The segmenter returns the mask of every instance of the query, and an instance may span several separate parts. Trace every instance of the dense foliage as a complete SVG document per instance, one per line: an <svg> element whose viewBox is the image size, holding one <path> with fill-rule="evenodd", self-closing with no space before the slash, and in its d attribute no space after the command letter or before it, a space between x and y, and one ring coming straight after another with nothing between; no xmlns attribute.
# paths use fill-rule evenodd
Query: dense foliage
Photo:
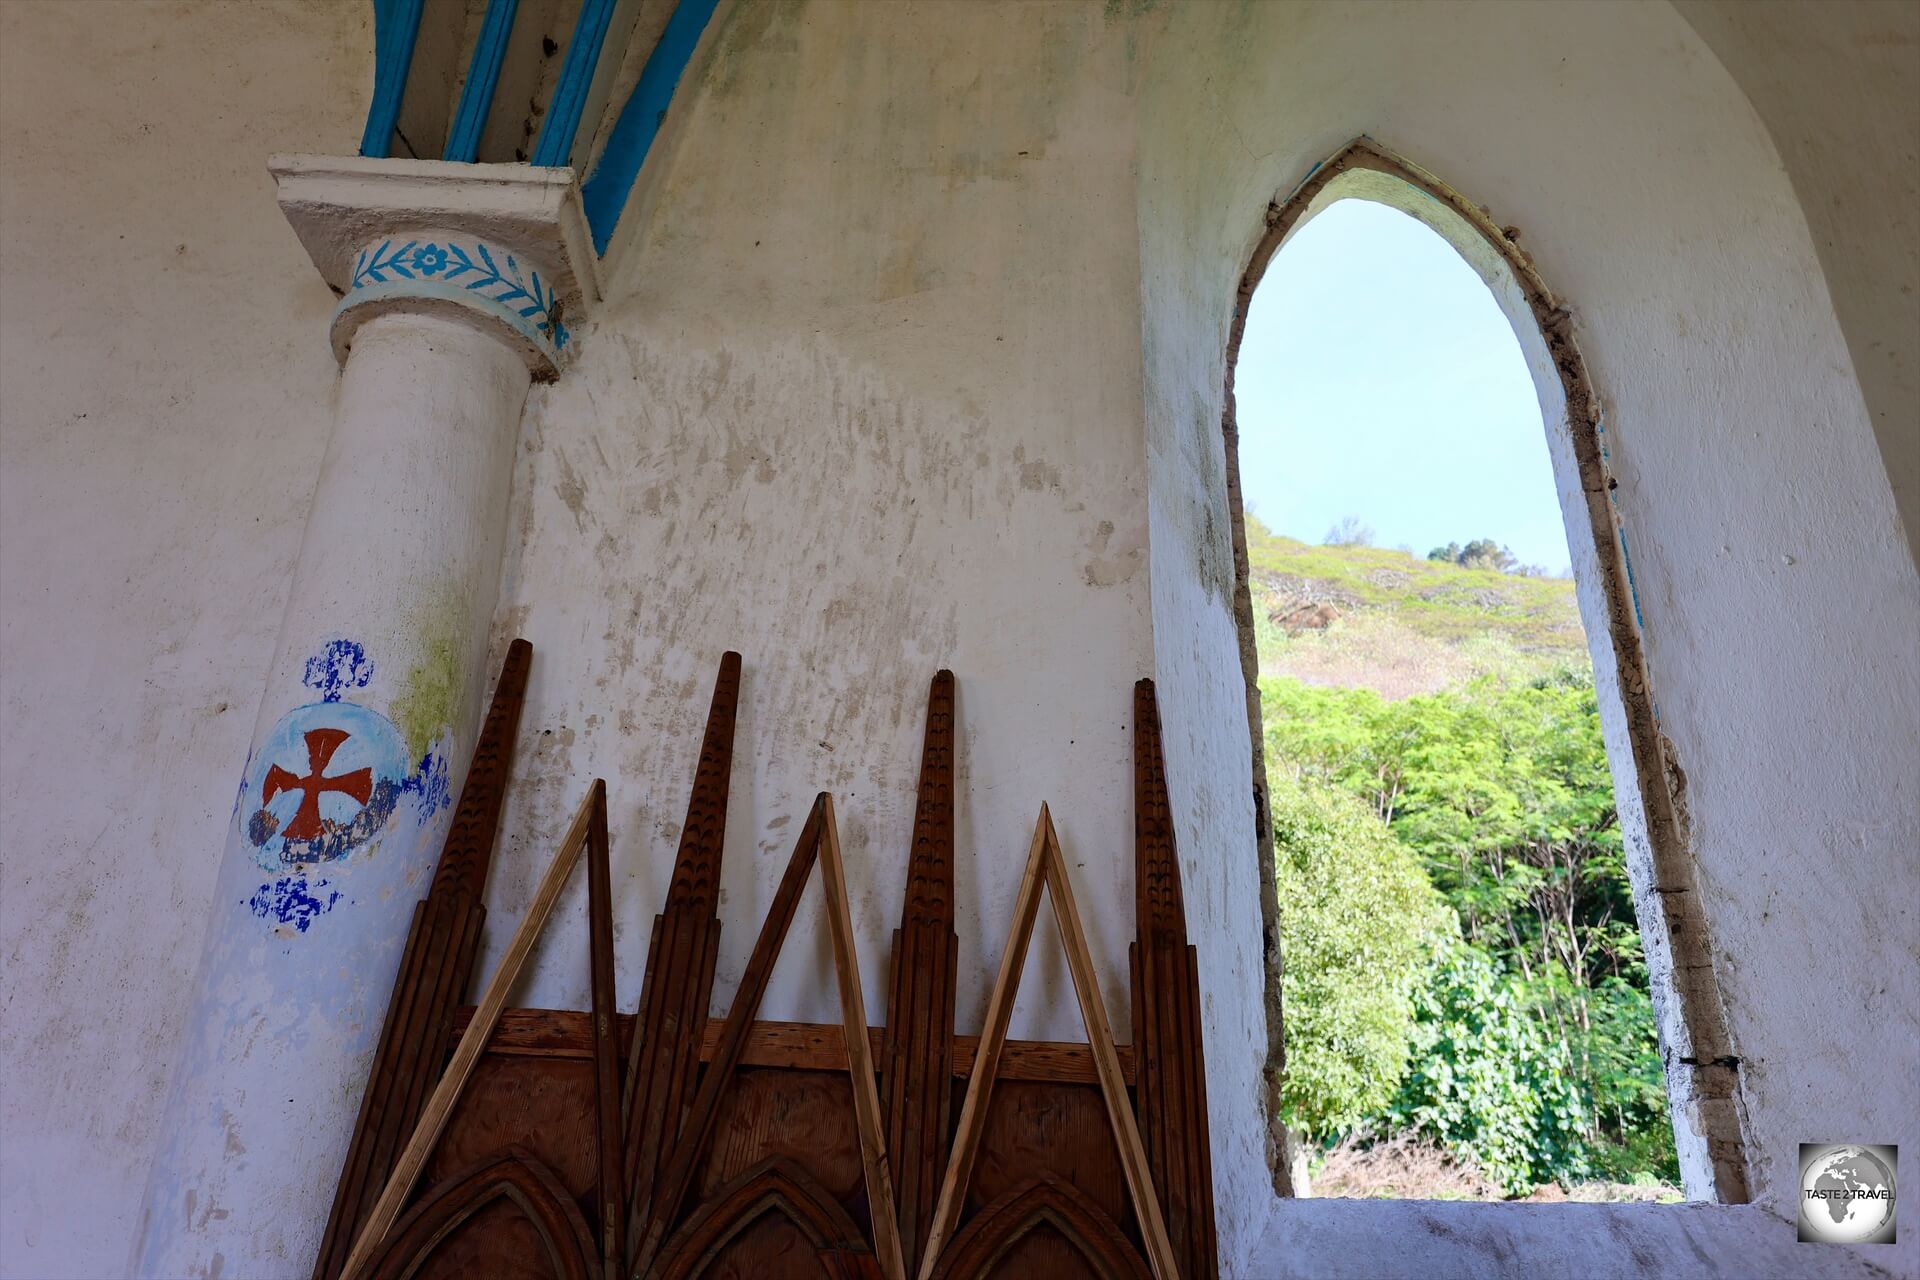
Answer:
<svg viewBox="0 0 1920 1280"><path fill-rule="evenodd" d="M1423 984L1433 952L1453 930L1451 915L1414 855L1361 802L1334 789L1275 772L1272 781L1278 895L1282 904L1283 998L1289 1021L1288 1053L1281 1098L1294 1130L1324 1138L1353 1128L1387 1108L1406 1069L1414 1030L1416 989Z"/></svg>
<svg viewBox="0 0 1920 1280"><path fill-rule="evenodd" d="M1446 1142L1514 1193L1548 1179L1676 1175L1647 981L1589 674L1569 670L1524 682L1490 678L1392 702L1367 689L1320 688L1282 677L1262 681L1264 721L1276 795L1323 786L1351 796L1418 865L1454 912L1459 941L1434 947L1414 976L1392 966L1353 965L1322 983L1300 978L1297 1004L1291 950L1287 980L1289 1059L1319 1060L1353 1051L1348 1043L1309 1045L1330 1016L1316 1006L1340 983L1385 989L1342 999L1363 1006L1405 990L1414 1013L1407 1045L1416 1070L1391 1074L1394 1096L1385 1108L1351 1090L1286 1100L1291 1116L1316 1135L1351 1122L1384 1130L1412 1127ZM1276 846L1283 852L1322 838L1297 804L1275 804ZM1353 836L1351 853L1330 863L1326 876L1373 878L1360 868L1378 846ZM1317 891L1335 900L1348 889L1328 879ZM1398 1055L1371 1045L1375 1062L1390 1064ZM1310 911L1291 902L1283 889L1282 910ZM1334 1087L1339 1076L1308 1077Z"/></svg>

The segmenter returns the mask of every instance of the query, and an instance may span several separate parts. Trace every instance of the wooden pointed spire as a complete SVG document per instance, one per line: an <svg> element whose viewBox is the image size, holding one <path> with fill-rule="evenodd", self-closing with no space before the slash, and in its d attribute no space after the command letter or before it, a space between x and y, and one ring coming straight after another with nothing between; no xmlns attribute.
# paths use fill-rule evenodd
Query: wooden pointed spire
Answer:
<svg viewBox="0 0 1920 1280"><path fill-rule="evenodd" d="M588 921L596 1148L596 1187L598 1206L598 1243L602 1278L613 1280L623 1262L627 1204L624 1189L625 1146L623 1132L616 1021L618 1005L612 913L610 841L604 783L597 782L586 838L589 894Z"/></svg>
<svg viewBox="0 0 1920 1280"><path fill-rule="evenodd" d="M470 984L485 916L484 895L532 657L532 645L517 637L509 646L427 897L416 907L360 1109L313 1274L316 1280L336 1280L408 1134L413 1130L445 1052L448 1021Z"/></svg>
<svg viewBox="0 0 1920 1280"><path fill-rule="evenodd" d="M882 1064L887 1148L892 1161L903 1253L908 1272L918 1271L949 1150L958 939L953 928L954 866L954 677L945 669L934 676L929 696L915 825L900 925L894 934L891 981Z"/></svg>
<svg viewBox="0 0 1920 1280"><path fill-rule="evenodd" d="M1131 949L1137 1108L1151 1172L1162 1201L1168 1232L1183 1276L1210 1276L1218 1273L1213 1207L1203 1040L1195 949L1188 944L1180 866L1165 775L1160 724L1153 681L1142 679L1134 689L1134 756L1136 841L1136 940Z"/></svg>
<svg viewBox="0 0 1920 1280"><path fill-rule="evenodd" d="M624 1154L623 1180L629 1204L628 1242L640 1239L661 1177L670 1161L697 1079L700 1047L706 1024L721 932L717 911L741 666L740 654L730 651L722 656L674 869L662 911L655 917L629 1058L623 1110Z"/></svg>

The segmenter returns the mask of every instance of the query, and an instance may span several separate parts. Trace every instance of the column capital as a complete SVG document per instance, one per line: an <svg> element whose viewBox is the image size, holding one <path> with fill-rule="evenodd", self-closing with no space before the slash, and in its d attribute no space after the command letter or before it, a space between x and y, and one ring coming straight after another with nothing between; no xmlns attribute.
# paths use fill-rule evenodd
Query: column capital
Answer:
<svg viewBox="0 0 1920 1280"><path fill-rule="evenodd" d="M323 278L341 299L331 321L331 342L343 364L357 328L375 315L401 311L444 315L492 332L522 355L534 379L554 379L565 364L570 331L602 297L597 260L573 171L563 168L356 157L277 155L268 159L280 206Z"/></svg>

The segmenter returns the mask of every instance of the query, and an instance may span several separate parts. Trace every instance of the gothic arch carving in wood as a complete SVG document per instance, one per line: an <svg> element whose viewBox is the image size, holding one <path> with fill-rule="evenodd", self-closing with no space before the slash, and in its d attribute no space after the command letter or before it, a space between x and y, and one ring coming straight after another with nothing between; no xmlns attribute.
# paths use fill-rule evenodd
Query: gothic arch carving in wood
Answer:
<svg viewBox="0 0 1920 1280"><path fill-rule="evenodd" d="M442 1245L457 1236L475 1214L501 1198L516 1206L534 1227L556 1280L600 1280L593 1236L576 1203L547 1166L522 1148L515 1146L503 1154L472 1167L468 1173L446 1180L424 1197L395 1225L364 1270L368 1280L410 1280Z"/></svg>
<svg viewBox="0 0 1920 1280"><path fill-rule="evenodd" d="M756 1165L706 1201L666 1244L654 1273L661 1280L694 1280L705 1273L738 1234L769 1213L780 1214L812 1244L822 1275L837 1280L877 1280L881 1273L862 1233L843 1208L813 1178L787 1160L773 1158Z"/></svg>
<svg viewBox="0 0 1920 1280"><path fill-rule="evenodd" d="M978 1280L994 1273L995 1264L1034 1230L1048 1225L1070 1244L1099 1280L1149 1280L1150 1270L1112 1218L1070 1184L1048 1175L1003 1194L985 1207L964 1228L941 1255L932 1275L934 1280Z"/></svg>

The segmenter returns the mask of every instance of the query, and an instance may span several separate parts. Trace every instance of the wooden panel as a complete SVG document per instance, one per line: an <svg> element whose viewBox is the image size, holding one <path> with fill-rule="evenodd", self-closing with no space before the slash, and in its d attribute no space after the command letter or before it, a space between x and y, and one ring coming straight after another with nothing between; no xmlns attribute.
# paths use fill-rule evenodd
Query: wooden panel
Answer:
<svg viewBox="0 0 1920 1280"><path fill-rule="evenodd" d="M435 1028L414 1038L368 1138L369 1166L392 1164L406 1126L455 1044L476 1063L423 1167L421 1189L376 1258L383 1274L521 1276L569 1274L575 1249L596 1276L890 1276L917 1255L916 1275L1096 1276L1108 1280L1159 1277L1216 1275L1196 952L1187 942L1180 876L1151 683L1135 688L1136 940L1130 954L1137 1053L1113 1044L1051 817L1043 805L982 1037L954 1035L953 678L943 671L931 686L915 831L889 983L887 1028L867 1028L830 796L816 800L767 914L727 1018L707 1017L719 929L717 897L740 663L723 658L673 877L651 939L638 1012L616 1013L605 806L589 803L576 825L588 855L592 1012L505 1009L481 1053L471 1010L431 1010L454 1001L477 952L491 801L479 791L417 916L390 1017ZM822 864L844 1025L761 1022L754 1017L815 860ZM1089 1038L1085 1044L1006 1041L1007 1019L1042 890L1053 899ZM966 1105L952 1118L952 1079L968 1080ZM474 1179L501 1160L510 1186ZM847 1026L866 1030L848 1053Z"/></svg>
<svg viewBox="0 0 1920 1280"><path fill-rule="evenodd" d="M597 1218L593 1108L594 1077L591 1055L584 1050L563 1058L488 1051L475 1072L422 1179L428 1192L492 1154L519 1146L550 1168L558 1182L579 1202L589 1223ZM822 1070L741 1066L721 1099L710 1148L698 1170L692 1196L703 1202L769 1156L778 1156L801 1168L860 1224L868 1220L850 1089L843 1061ZM1096 1085L1002 1079L993 1095L967 1200L968 1214L1045 1172L1073 1185L1086 1199L1123 1226L1133 1221L1101 1095ZM528 1257L503 1245L502 1258Z"/></svg>
<svg viewBox="0 0 1920 1280"><path fill-rule="evenodd" d="M354 1241L375 1202L442 1066L442 1047L448 1016L466 998L485 917L483 897L532 657L530 643L517 638L509 645L426 900L416 908L351 1140L313 1273L315 1280L338 1280Z"/></svg>
<svg viewBox="0 0 1920 1280"><path fill-rule="evenodd" d="M374 1255L403 1211L465 1087L483 1055L487 1039L584 846L593 813L605 811L605 784L597 778L591 785L570 828L548 866L445 1069L440 1076L373 1207L368 1212L341 1271L352 1278L365 1261Z"/></svg>
<svg viewBox="0 0 1920 1280"><path fill-rule="evenodd" d="M1090 1277L1094 1280L1148 1280L1148 1267L1114 1220L1068 1183L1043 1174L1006 1193L984 1207L943 1253L933 1274L939 1280L969 1280L986 1276L1015 1278L1034 1277Z"/></svg>
<svg viewBox="0 0 1920 1280"><path fill-rule="evenodd" d="M353 1275L368 1280L410 1280L421 1275L543 1276L558 1280L600 1280L591 1234L576 1205L547 1168L522 1153L507 1152L483 1162L422 1198L369 1255L365 1266L355 1261ZM519 1245L513 1254L499 1252L502 1245Z"/></svg>
<svg viewBox="0 0 1920 1280"><path fill-rule="evenodd" d="M857 1220L866 1221L864 1185L850 1082L843 1063L836 1069L819 1071L744 1067L736 1071L717 1116L712 1143L698 1174L695 1196L704 1201L768 1158L783 1158L802 1170Z"/></svg>
<svg viewBox="0 0 1920 1280"><path fill-rule="evenodd" d="M1002 1079L995 1088L965 1202L968 1214L1032 1181L1038 1171L1051 1173L1072 1186L1115 1222L1131 1226L1133 1217L1102 1095L1096 1083L1069 1087Z"/></svg>
<svg viewBox="0 0 1920 1280"><path fill-rule="evenodd" d="M844 1069L846 1060L842 1027L830 1024L755 1021L749 1029L739 1059L740 1065L789 1067L824 1070ZM591 1015L577 1010L510 1009L504 1012L487 1052L525 1056L591 1057ZM1007 1040L1000 1062L998 1079L1098 1083L1088 1046L1083 1043ZM956 1035L950 1071L956 1079L967 1079L973 1068L978 1036ZM723 1019L709 1019L698 1051L700 1062L711 1060L725 1023ZM631 1039L635 1019L623 1014L616 1019L616 1032L623 1054ZM1117 1046L1123 1076L1130 1085L1134 1078L1134 1053L1131 1046ZM455 1011L449 1033L457 1039L472 1011L468 1008ZM885 1028L868 1028L876 1056L883 1051Z"/></svg>
<svg viewBox="0 0 1920 1280"><path fill-rule="evenodd" d="M481 1275L490 1280L552 1280L554 1273L543 1235L518 1204L507 1198L496 1198L471 1215L433 1249L409 1280L470 1280Z"/></svg>
<svg viewBox="0 0 1920 1280"><path fill-rule="evenodd" d="M777 1156L761 1162L706 1200L666 1244L655 1272L659 1280L682 1280L719 1275L750 1277L826 1277L830 1280L875 1280L880 1274L859 1225L801 1168Z"/></svg>
<svg viewBox="0 0 1920 1280"><path fill-rule="evenodd" d="M477 1066L422 1177L422 1186L434 1186L509 1148L522 1147L538 1158L576 1200L589 1204L597 1191L598 1168L595 1150L594 1073L591 1057L564 1060L519 1058L488 1053Z"/></svg>

